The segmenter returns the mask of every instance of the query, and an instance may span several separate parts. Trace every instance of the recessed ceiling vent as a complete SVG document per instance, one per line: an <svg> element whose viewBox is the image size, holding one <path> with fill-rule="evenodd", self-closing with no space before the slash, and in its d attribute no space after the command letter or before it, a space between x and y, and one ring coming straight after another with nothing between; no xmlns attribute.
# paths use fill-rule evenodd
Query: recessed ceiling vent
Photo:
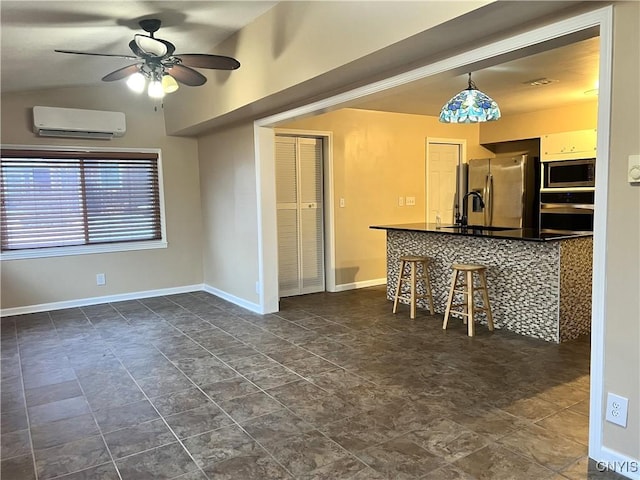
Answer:
<svg viewBox="0 0 640 480"><path fill-rule="evenodd" d="M523 82L524 85L536 86L540 86L547 85L558 82L558 80L549 79L549 78L545 77L541 78L530 80Z"/></svg>

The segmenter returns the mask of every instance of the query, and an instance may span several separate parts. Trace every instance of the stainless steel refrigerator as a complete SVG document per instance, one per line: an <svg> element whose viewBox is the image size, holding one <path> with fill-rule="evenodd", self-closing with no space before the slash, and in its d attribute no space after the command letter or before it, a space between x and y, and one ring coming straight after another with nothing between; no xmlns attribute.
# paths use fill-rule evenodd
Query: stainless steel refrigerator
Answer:
<svg viewBox="0 0 640 480"><path fill-rule="evenodd" d="M468 217L468 225L475 225L520 228L537 228L536 173L535 164L538 158L532 158L526 151L507 154L500 154L494 158L470 159L468 163L468 191L476 191L482 196L484 203L484 209L480 205L478 199L473 196L467 197Z"/></svg>

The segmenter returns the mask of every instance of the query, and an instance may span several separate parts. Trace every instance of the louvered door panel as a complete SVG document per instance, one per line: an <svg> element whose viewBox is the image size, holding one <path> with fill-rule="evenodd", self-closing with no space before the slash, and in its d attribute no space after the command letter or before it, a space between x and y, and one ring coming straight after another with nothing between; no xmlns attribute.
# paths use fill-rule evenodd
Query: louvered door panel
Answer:
<svg viewBox="0 0 640 480"><path fill-rule="evenodd" d="M279 290L281 296L287 296L299 294L300 289L298 200L297 144L294 137L276 137L276 194L277 210L278 244Z"/></svg>
<svg viewBox="0 0 640 480"><path fill-rule="evenodd" d="M299 294L300 288L300 276L298 248L299 238L298 220L297 210L293 209L279 209L277 217L278 229L278 254L279 282L279 291L281 296L287 296Z"/></svg>
<svg viewBox="0 0 640 480"><path fill-rule="evenodd" d="M290 137L277 137L276 142L276 200L277 204L297 204L298 198L298 185L297 160L297 146L294 138Z"/></svg>
<svg viewBox="0 0 640 480"><path fill-rule="evenodd" d="M301 138L299 142L300 162L300 211L301 253L302 293L308 293L324 290L323 219L322 196L322 159L321 140L317 139Z"/></svg>
<svg viewBox="0 0 640 480"><path fill-rule="evenodd" d="M324 290L324 262L323 253L322 230L317 228L322 226L322 209L311 208L301 210L301 229L302 234L301 241L302 293L310 293Z"/></svg>
<svg viewBox="0 0 640 480"><path fill-rule="evenodd" d="M322 140L313 138L291 137L276 136L276 184L279 255L279 297L324 291L324 266L322 176Z"/></svg>

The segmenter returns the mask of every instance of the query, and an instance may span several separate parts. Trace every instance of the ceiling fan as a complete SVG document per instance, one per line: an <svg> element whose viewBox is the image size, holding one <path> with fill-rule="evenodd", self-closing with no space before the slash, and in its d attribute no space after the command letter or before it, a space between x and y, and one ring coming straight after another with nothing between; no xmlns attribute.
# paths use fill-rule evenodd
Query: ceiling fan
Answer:
<svg viewBox="0 0 640 480"><path fill-rule="evenodd" d="M159 30L162 22L158 19L144 19L139 22L140 27L148 34L136 34L129 43L129 47L134 55L126 55L86 52L70 50L53 50L59 53L123 58L136 60L136 63L118 69L104 76L102 80L107 82L120 80L128 77L127 84L134 91L141 92L146 89L150 97L159 98L178 89L178 82L188 86L199 86L204 84L208 79L194 68L225 70L234 70L240 67L240 63L235 59L231 57L209 54L174 54L175 46L169 41L155 37L154 33Z"/></svg>

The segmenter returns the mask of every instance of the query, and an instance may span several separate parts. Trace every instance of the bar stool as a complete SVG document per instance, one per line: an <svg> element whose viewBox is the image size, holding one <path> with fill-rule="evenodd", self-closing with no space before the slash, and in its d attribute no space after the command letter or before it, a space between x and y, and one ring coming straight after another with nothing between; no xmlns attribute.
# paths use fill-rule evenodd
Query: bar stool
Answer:
<svg viewBox="0 0 640 480"><path fill-rule="evenodd" d="M417 299L428 298L430 314L434 315L433 297L429 277L428 263L429 259L426 257L408 255L400 257L400 267L397 285L394 297L393 313L396 313L398 302L400 299L409 301L410 307L410 318L415 320L416 306ZM417 282L420 280L424 281L425 293L418 295L417 290ZM409 285L408 296L402 294L403 286L407 282ZM422 265L422 272L418 273L418 265Z"/></svg>
<svg viewBox="0 0 640 480"><path fill-rule="evenodd" d="M453 274L443 324L443 329L446 329L451 314L463 317L464 323L468 323L468 336L474 336L474 316L475 312L484 312L486 315L488 327L491 332L494 328L488 294L486 276L486 267L481 265L467 264L453 264ZM475 293L482 293L482 306L478 306L475 302ZM453 303L455 293L463 295L463 302L458 304ZM478 275L479 285L474 285L474 273Z"/></svg>

